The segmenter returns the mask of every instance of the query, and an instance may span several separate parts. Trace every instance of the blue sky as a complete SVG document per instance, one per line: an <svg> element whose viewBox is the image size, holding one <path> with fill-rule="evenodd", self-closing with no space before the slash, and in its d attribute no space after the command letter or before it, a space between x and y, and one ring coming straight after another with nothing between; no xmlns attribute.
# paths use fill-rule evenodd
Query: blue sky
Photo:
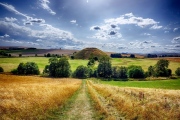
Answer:
<svg viewBox="0 0 180 120"><path fill-rule="evenodd" d="M20 0L1 0L0 3L0 46L25 46L41 48L45 48L82 49L88 47L96 47L104 51L119 52L144 53L159 52L174 52L179 53L180 49L180 0L30 0L26 1Z"/></svg>

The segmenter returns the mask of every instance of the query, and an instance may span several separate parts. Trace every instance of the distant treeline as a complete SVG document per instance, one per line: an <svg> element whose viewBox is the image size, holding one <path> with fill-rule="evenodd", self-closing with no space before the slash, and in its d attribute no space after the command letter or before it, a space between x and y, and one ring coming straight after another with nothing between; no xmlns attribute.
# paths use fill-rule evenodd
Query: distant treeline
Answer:
<svg viewBox="0 0 180 120"><path fill-rule="evenodd" d="M110 57L113 58L127 58L127 57L131 58L135 58L135 55L134 54L130 54L130 56L123 56L119 53L114 53L116 54L111 54Z"/></svg>
<svg viewBox="0 0 180 120"><path fill-rule="evenodd" d="M145 57L150 58L165 57L180 57L180 55L171 55L173 54L165 55L167 54L162 55L152 54L147 54L147 56Z"/></svg>

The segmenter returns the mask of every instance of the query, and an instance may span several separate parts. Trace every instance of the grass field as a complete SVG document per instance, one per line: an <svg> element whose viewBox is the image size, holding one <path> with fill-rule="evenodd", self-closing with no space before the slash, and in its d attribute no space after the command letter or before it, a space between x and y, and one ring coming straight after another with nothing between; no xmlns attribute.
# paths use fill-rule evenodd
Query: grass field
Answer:
<svg viewBox="0 0 180 120"><path fill-rule="evenodd" d="M74 92L78 90L80 86L82 81L80 80L68 78L60 79L45 78L41 77L33 76L19 76L0 74L0 119L3 120L11 120L9 119L18 120L22 120L29 119L33 120L46 119L46 117L50 117L48 113L53 109L56 109L63 105L66 100L72 96Z"/></svg>
<svg viewBox="0 0 180 120"><path fill-rule="evenodd" d="M95 80L95 81L100 83L103 84L111 85L115 86L124 87L132 87L145 88L149 88L164 89L169 89L180 90L180 77L179 79L169 80L161 80L145 81L107 81Z"/></svg>
<svg viewBox="0 0 180 120"><path fill-rule="evenodd" d="M5 72L10 72L12 69L17 68L18 64L21 62L36 62L38 65L41 72L42 72L46 64L47 66L48 62L48 59L50 58L40 57L23 57L19 58L20 57L16 58L0 58L0 66L4 68ZM137 65L142 66L142 68L146 71L150 65L155 65L157 61L157 59L136 59L126 58L123 58L119 59L112 59L112 66L126 66L126 67L130 65ZM69 63L70 61L72 71L73 71L78 67L76 66L83 65L87 65L88 60L80 60L74 59L76 60L69 60ZM170 61L169 68L172 69L172 73L174 74L177 67L180 67L180 62L178 62Z"/></svg>

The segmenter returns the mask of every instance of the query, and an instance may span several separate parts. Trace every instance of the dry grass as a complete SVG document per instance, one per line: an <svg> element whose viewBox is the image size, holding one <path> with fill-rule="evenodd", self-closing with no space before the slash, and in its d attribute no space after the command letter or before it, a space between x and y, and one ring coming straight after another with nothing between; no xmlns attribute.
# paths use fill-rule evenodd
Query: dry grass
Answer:
<svg viewBox="0 0 180 120"><path fill-rule="evenodd" d="M48 111L52 109L55 109L62 105L69 97L71 97L74 92L79 88L81 84L81 80L71 79L58 79L44 78L33 76L20 76L8 75L0 74L0 119L2 120L13 119L17 120L26 119L44 119L47 115L48 117Z"/></svg>
<svg viewBox="0 0 180 120"><path fill-rule="evenodd" d="M121 115L122 115L127 119L136 119L145 120L143 119L150 120L154 119L158 120L167 119L179 120L180 116L180 90L169 90L155 89L135 88L127 88L117 87L99 84L91 83L91 87L105 98L111 103L111 106L116 107Z"/></svg>

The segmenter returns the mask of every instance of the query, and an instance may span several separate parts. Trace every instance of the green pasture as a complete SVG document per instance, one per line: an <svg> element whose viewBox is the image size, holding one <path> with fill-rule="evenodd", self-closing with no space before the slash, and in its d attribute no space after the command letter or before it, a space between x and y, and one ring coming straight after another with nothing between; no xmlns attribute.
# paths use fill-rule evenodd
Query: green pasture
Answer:
<svg viewBox="0 0 180 120"><path fill-rule="evenodd" d="M5 72L9 72L13 69L18 68L16 67L20 64L18 63L25 62L23 63L29 62L33 62L37 63L40 70L42 72L45 66L46 65L50 64L48 62L49 58L43 57L18 57L16 58L0 58L0 66L3 67L3 68ZM71 70L73 71L80 65L87 65L88 60L69 60L69 61L71 65Z"/></svg>
<svg viewBox="0 0 180 120"><path fill-rule="evenodd" d="M180 90L180 77L179 79L169 80L161 80L145 81L103 81L99 80L100 83L102 84L106 84L115 86L124 87L132 87L145 88L149 88L164 89L169 89Z"/></svg>
<svg viewBox="0 0 180 120"><path fill-rule="evenodd" d="M25 62L23 63L29 62L33 62L37 63L40 70L42 72L44 68L48 63L49 58L43 57L17 57L15 58L0 58L0 66L3 67L3 68L5 72L10 72L12 69L17 68L20 62ZM127 66L125 67L132 65L137 65L142 66L142 67L146 72L150 65L155 65L157 61L158 60L148 59L141 59L133 58L135 59L129 58L113 58L112 61L112 66ZM88 62L88 60L84 60L77 59L73 60L69 60L69 61L71 65L71 70L74 71L79 65L83 65L86 66ZM178 66L179 67L180 67L180 63L176 62L170 62L169 67L172 71L173 75ZM96 65L97 67L97 64Z"/></svg>
<svg viewBox="0 0 180 120"><path fill-rule="evenodd" d="M145 59L131 58L119 58L121 59L117 58L113 58L112 61L112 66L123 66L127 67L131 65L136 65L140 66L145 70L143 71L147 71L149 66L152 65L150 66L154 66L157 62L157 60L149 59L143 58ZM180 63L178 62L174 62L170 61L169 66L169 67L172 71L173 75L174 74L176 69L179 67L180 67Z"/></svg>

